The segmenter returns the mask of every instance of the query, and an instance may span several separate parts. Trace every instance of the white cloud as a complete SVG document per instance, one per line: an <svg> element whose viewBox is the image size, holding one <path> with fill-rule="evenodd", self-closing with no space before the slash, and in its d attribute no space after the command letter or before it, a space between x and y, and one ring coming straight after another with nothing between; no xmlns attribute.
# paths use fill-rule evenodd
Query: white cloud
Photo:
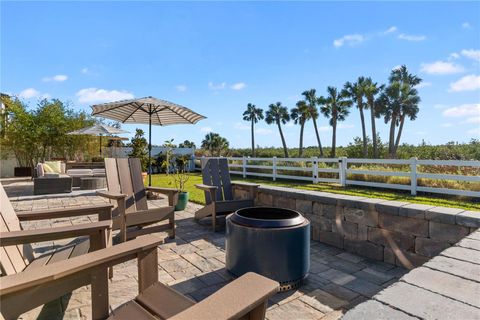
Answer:
<svg viewBox="0 0 480 320"><path fill-rule="evenodd" d="M479 112L478 116L474 116L470 118L468 118L463 122L461 123L470 124L480 124L480 114Z"/></svg>
<svg viewBox="0 0 480 320"><path fill-rule="evenodd" d="M89 70L86 66L85 68L82 68L81 71L82 74L89 74L90 71Z"/></svg>
<svg viewBox="0 0 480 320"><path fill-rule="evenodd" d="M242 82L238 82L240 83L236 83L232 85L231 84L231 89L236 90L241 90L245 88L246 86L246 84Z"/></svg>
<svg viewBox="0 0 480 320"><path fill-rule="evenodd" d="M398 35L398 39L409 41L417 42L426 40L426 36L422 35L410 35L402 33L403 34Z"/></svg>
<svg viewBox="0 0 480 320"><path fill-rule="evenodd" d="M468 22L463 22L461 26L462 26L463 29L470 29L471 27L470 23Z"/></svg>
<svg viewBox="0 0 480 320"><path fill-rule="evenodd" d="M204 127L200 128L200 131L204 133L209 133L213 131L213 129L211 127L207 126L208 127Z"/></svg>
<svg viewBox="0 0 480 320"><path fill-rule="evenodd" d="M185 92L187 90L187 86L183 85L178 85L174 88L179 92Z"/></svg>
<svg viewBox="0 0 480 320"><path fill-rule="evenodd" d="M455 64L450 62L440 61L441 60L430 63L422 63L421 66L421 71L430 74L452 74L462 72L464 71L464 68L460 65Z"/></svg>
<svg viewBox="0 0 480 320"><path fill-rule="evenodd" d="M480 88L480 75L475 75L471 74L463 77L457 81L452 83L450 83L450 87L449 91L452 92L468 91L479 90Z"/></svg>
<svg viewBox="0 0 480 320"><path fill-rule="evenodd" d="M442 115L446 117L457 118L466 118L466 121L470 123L475 123L475 119L470 121L469 119L476 118L480 117L480 103L474 103L472 104L464 104L459 106L453 107L447 109L442 112Z"/></svg>
<svg viewBox="0 0 480 320"><path fill-rule="evenodd" d="M399 30L398 29L396 26L393 26L389 28L382 33L386 34L393 33Z"/></svg>
<svg viewBox="0 0 480 320"><path fill-rule="evenodd" d="M264 128L257 128L256 130L255 128L255 133L261 135L268 135L273 133L274 132L270 129Z"/></svg>
<svg viewBox="0 0 480 320"><path fill-rule="evenodd" d="M208 86L211 90L222 90L226 88L226 83L224 82L217 84L212 83L214 82L210 82L209 81Z"/></svg>
<svg viewBox="0 0 480 320"><path fill-rule="evenodd" d="M449 59L457 59L461 56L457 53L451 53L449 57Z"/></svg>
<svg viewBox="0 0 480 320"><path fill-rule="evenodd" d="M108 102L116 101L120 100L133 99L134 95L131 93L126 91L110 90L93 88L86 88L78 91L76 94L80 103Z"/></svg>
<svg viewBox="0 0 480 320"><path fill-rule="evenodd" d="M67 80L69 76L60 74L52 77L45 77L41 80L44 82L51 82L53 81L58 82L62 82Z"/></svg>
<svg viewBox="0 0 480 320"><path fill-rule="evenodd" d="M451 123L443 123L441 126L445 128L448 128L453 126L453 124Z"/></svg>
<svg viewBox="0 0 480 320"><path fill-rule="evenodd" d="M432 86L432 83L430 82L426 82L424 81L422 82L416 86L414 87L419 88L423 88Z"/></svg>
<svg viewBox="0 0 480 320"><path fill-rule="evenodd" d="M480 50L468 49L470 50L463 50L461 51L461 55L468 58L473 59L480 62Z"/></svg>
<svg viewBox="0 0 480 320"><path fill-rule="evenodd" d="M250 126L244 123L240 122L236 122L234 125L234 129L239 130L249 130L250 128Z"/></svg>
<svg viewBox="0 0 480 320"><path fill-rule="evenodd" d="M37 90L33 88L28 88L26 89L25 89L18 94L19 98L29 99L31 98L38 97L40 94L41 93Z"/></svg>
<svg viewBox="0 0 480 320"><path fill-rule="evenodd" d="M337 48L344 46L342 45L347 45L352 46L357 45L365 41L366 39L363 35L359 34L349 34L351 35L346 35L338 39L334 40L333 45Z"/></svg>

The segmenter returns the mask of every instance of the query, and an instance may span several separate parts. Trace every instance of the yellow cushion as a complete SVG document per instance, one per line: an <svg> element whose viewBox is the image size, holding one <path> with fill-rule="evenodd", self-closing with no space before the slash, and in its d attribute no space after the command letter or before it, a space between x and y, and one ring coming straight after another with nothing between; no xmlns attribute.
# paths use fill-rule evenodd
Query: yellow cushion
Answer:
<svg viewBox="0 0 480 320"><path fill-rule="evenodd" d="M61 173L61 162L59 161L46 161L45 160L44 167L47 166L50 168L45 170L46 172ZM51 170L53 171L49 171L49 169Z"/></svg>

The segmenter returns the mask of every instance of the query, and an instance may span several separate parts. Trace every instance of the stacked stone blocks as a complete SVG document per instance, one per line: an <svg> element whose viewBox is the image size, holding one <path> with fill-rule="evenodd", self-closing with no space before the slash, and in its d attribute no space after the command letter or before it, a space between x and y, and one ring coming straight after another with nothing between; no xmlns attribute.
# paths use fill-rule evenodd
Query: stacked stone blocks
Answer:
<svg viewBox="0 0 480 320"><path fill-rule="evenodd" d="M263 206L271 206L294 209L305 215L311 222L312 239L326 243L347 251L373 259L382 261L411 269L424 263L480 227L480 212L449 208L439 207L395 201L391 201L286 188L265 186L260 186L256 198L256 205Z"/></svg>

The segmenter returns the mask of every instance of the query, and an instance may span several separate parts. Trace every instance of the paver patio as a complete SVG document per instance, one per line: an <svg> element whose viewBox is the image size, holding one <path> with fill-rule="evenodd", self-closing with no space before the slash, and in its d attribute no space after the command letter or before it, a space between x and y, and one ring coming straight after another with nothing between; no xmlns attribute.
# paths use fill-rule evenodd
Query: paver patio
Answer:
<svg viewBox="0 0 480 320"><path fill-rule="evenodd" d="M311 247L311 266L309 278L299 290L279 293L270 300L267 315L267 319L336 319L341 317L345 311L368 299L384 288L397 281L399 277L406 273L405 269L364 258L312 240ZM201 300L232 280L225 268L224 231L212 232L208 222L198 224L193 218L193 212L198 209L198 205L189 203L185 211L176 213L177 237L173 240L169 240L159 247L159 280L197 301ZM29 182L23 182L4 186L16 211L86 205L104 203L104 199L97 197L93 192L88 192L42 197L29 196ZM69 296L23 315L21 319L81 319L90 317L90 291L88 286L75 291ZM114 274L110 289L110 303L113 307L135 297L137 293L137 266L134 260L114 268ZM22 223L25 229L84 223L96 218L92 216L51 221ZM69 240L38 244L34 246L36 254L40 255L55 246L68 244ZM149 200L149 206L161 205L166 200Z"/></svg>
<svg viewBox="0 0 480 320"><path fill-rule="evenodd" d="M475 231L423 265L409 272L405 269L359 256L316 241L311 241L311 264L309 277L298 290L279 293L270 299L266 319L339 319L346 313L345 319L480 319L480 235L480 231ZM195 300L200 301L232 280L225 268L224 231L212 232L208 220L198 223L194 221L193 214L200 206L189 203L185 211L176 212L177 238L159 246L159 280ZM4 187L16 211L88 205L105 203L105 199L95 196L94 192L76 191L71 194L43 196L31 196L31 181L13 183ZM75 290L72 294L22 315L22 319L90 319L90 290L88 286ZM137 266L135 260L114 267L114 275L110 285L110 303L113 308L135 297L137 293ZM60 220L22 223L25 229L59 226L95 221L96 216ZM68 244L70 240L34 244L35 254L40 255L56 246ZM167 199L149 200L149 206L163 205Z"/></svg>

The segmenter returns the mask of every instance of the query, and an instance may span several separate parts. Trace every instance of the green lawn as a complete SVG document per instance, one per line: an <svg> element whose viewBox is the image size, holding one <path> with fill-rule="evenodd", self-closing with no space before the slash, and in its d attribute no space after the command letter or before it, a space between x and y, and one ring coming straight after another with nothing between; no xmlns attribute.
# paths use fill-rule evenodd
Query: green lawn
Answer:
<svg viewBox="0 0 480 320"><path fill-rule="evenodd" d="M315 184L284 180L277 181L273 181L265 179L251 179L253 178L243 179L238 176L232 176L233 180L257 183L262 184L301 189L327 192L372 198L401 201L438 206L452 207L470 210L480 211L480 202L474 202L470 199L463 199L458 197L443 195L430 195L412 196L407 192L368 188L352 187L343 188L339 186L328 184ZM201 204L205 203L204 192L198 189L193 185L202 183L202 181L200 173L192 173L189 180L186 184L186 189L189 193L190 201ZM172 178L174 177L163 174L152 175L152 185L162 187L173 187Z"/></svg>

